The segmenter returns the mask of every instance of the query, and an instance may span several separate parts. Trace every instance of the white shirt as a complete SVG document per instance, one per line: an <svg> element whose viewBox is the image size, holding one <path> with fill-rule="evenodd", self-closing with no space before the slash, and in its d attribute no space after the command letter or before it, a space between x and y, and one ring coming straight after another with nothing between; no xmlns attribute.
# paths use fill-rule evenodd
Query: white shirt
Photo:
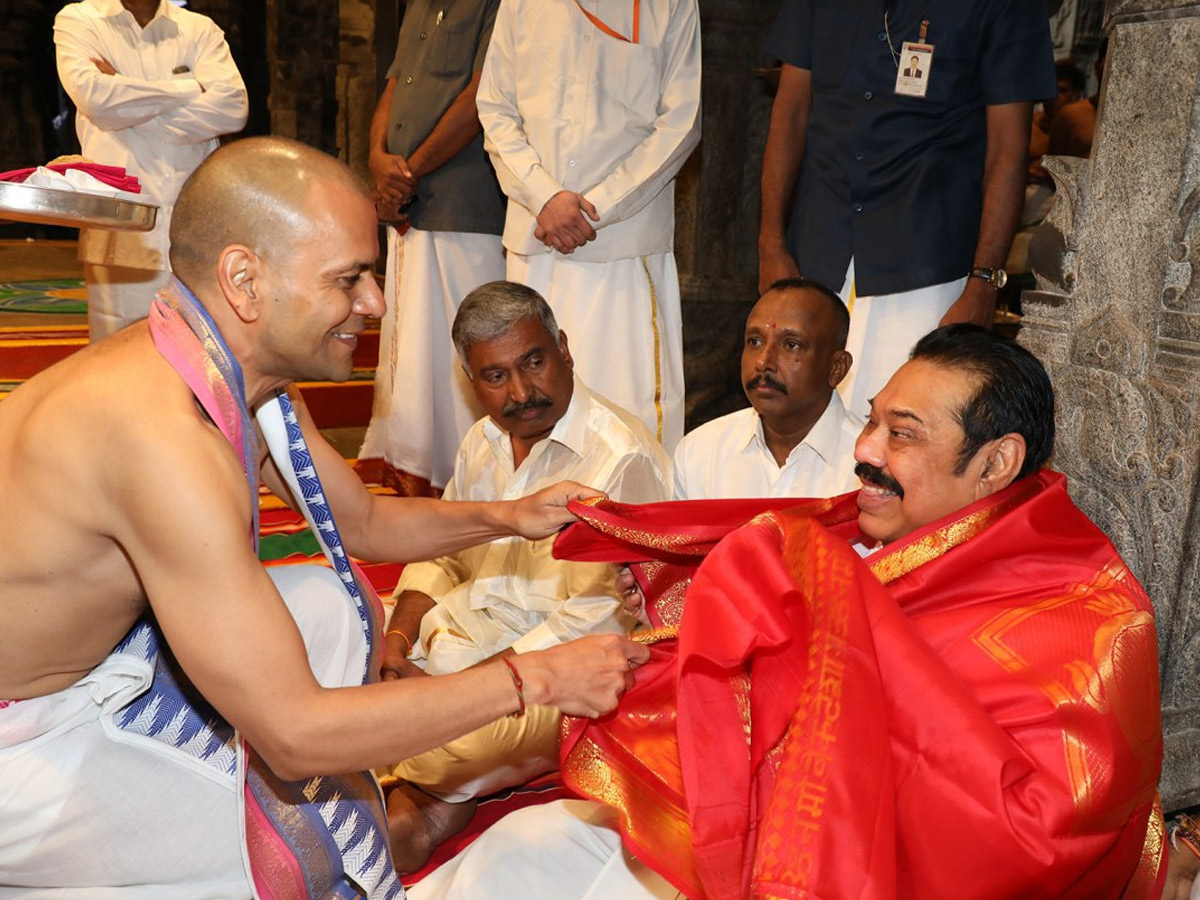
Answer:
<svg viewBox="0 0 1200 900"><path fill-rule="evenodd" d="M553 537L534 542L511 536L431 561L405 567L396 589L423 591L439 603L438 615L425 615L413 659L425 657L434 622L443 623L452 616L454 630L470 638L482 659L511 646L519 653L543 648L590 633L625 631L627 626L616 617L620 604L615 595L615 568L607 564L558 561L551 556ZM625 503L653 502L670 499L670 459L642 422L589 390L576 377L571 403L548 437L538 442L520 466L514 469L510 436L487 417L471 427L458 450L453 476L444 493L444 500L494 501L516 499L565 479L592 486Z"/></svg>
<svg viewBox="0 0 1200 900"><path fill-rule="evenodd" d="M754 408L746 408L706 423L685 436L675 450L675 499L774 498L825 498L851 491L861 486L854 472L854 446L863 426L863 420L847 412L835 390L827 407L802 442L793 448L782 467L777 464L764 439L761 420Z"/></svg>
<svg viewBox="0 0 1200 900"><path fill-rule="evenodd" d="M54 28L58 74L64 88L77 107L77 130L84 156L97 163L120 166L139 178L145 200L160 207L154 231L143 233L84 228L80 241L80 259L92 263L166 270L170 217L175 200L186 177L218 146L217 136L242 130L248 114L246 90L221 31L209 18L161 1L153 19L143 29L119 0L87 0L66 5L56 16ZM91 60L93 56L107 60L119 74L105 76Z"/></svg>
<svg viewBox="0 0 1200 900"><path fill-rule="evenodd" d="M600 262L671 251L673 244L674 220L673 179L700 138L701 47L697 0L578 0L588 11L621 35L632 36L634 6L640 4L638 43L629 43L605 34L587 18L574 0L501 0L476 99L487 148L509 203L503 241L508 250L526 255L547 252L548 248L534 236L537 215L552 196L564 188L585 195L600 215L596 239L571 253L571 259Z"/></svg>

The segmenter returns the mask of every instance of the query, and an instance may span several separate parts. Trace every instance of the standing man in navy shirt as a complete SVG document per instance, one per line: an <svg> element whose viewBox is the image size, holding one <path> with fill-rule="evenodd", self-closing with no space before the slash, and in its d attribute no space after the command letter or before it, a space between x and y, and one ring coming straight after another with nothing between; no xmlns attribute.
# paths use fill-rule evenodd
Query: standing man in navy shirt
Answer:
<svg viewBox="0 0 1200 900"><path fill-rule="evenodd" d="M848 347L857 364L839 389L848 410L861 416L919 337L941 324L962 321L990 325L1024 194L1026 159L1033 102L1054 92L1054 68L1045 3L1032 0L784 0L765 50L783 62L763 163L761 228L759 237L760 287L797 274L837 287L852 311ZM907 74L915 56L920 77Z"/></svg>

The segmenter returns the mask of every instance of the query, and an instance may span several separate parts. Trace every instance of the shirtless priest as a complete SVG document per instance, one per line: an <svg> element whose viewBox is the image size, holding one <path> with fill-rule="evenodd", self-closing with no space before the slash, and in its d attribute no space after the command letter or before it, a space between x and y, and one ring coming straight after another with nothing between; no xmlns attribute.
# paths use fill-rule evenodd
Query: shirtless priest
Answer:
<svg viewBox="0 0 1200 900"><path fill-rule="evenodd" d="M342 163L294 142L261 137L232 143L212 154L183 187L171 225L173 280L160 293L148 318L40 373L0 403L0 751L0 882L0 897L170 898L277 896L402 897L390 860L381 797L366 769L434 746L530 704L550 704L589 716L610 710L647 651L615 635L599 636L439 678L378 683L378 601L348 559L416 561L503 536L546 537L572 518L565 503L595 492L567 483L512 502L457 503L372 496L317 431L291 383L297 379L345 380L364 317L381 315L384 304L372 274L377 251L375 212L369 195ZM333 568L302 566L268 574L255 555L259 479L312 520Z"/></svg>

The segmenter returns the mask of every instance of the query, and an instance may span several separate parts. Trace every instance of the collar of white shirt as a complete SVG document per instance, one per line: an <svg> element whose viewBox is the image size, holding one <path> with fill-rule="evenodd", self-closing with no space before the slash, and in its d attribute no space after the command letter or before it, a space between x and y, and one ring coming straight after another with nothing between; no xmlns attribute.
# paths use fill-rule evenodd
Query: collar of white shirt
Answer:
<svg viewBox="0 0 1200 900"><path fill-rule="evenodd" d="M120 0L92 0L99 13L106 18L115 17L127 12L132 18L132 13L128 12ZM160 0L154 15L147 27L160 17L173 18L177 7L171 0Z"/></svg>
<svg viewBox="0 0 1200 900"><path fill-rule="evenodd" d="M793 462L801 447L808 446L827 464L832 464L837 453L841 422L844 417L844 408L837 392L832 390L830 399L824 411L804 439L791 450L785 465ZM756 414L746 419L745 438L742 445L743 451L755 445L760 451L770 455L763 432L761 417Z"/></svg>
<svg viewBox="0 0 1200 900"><path fill-rule="evenodd" d="M544 441L552 441L565 447L581 458L585 453L591 392L576 375L574 378L572 398L565 413L559 420ZM513 459L509 433L500 428L489 416L483 427L485 435L494 450L504 458Z"/></svg>

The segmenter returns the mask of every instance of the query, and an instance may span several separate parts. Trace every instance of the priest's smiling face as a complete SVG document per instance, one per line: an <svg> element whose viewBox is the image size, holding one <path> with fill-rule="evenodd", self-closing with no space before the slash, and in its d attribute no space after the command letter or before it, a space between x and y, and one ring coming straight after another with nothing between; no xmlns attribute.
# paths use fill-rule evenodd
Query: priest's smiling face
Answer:
<svg viewBox="0 0 1200 900"><path fill-rule="evenodd" d="M272 327L264 332L261 351L277 357L270 363L288 380L316 380L345 381L352 373L354 352L368 317L382 316L386 306L372 270L378 253L377 227L373 205L362 193L342 183L326 180L313 185L306 203L307 219L296 226L293 239L285 245L287 251L265 255L258 264L257 290L264 293L263 312L272 318Z"/></svg>

